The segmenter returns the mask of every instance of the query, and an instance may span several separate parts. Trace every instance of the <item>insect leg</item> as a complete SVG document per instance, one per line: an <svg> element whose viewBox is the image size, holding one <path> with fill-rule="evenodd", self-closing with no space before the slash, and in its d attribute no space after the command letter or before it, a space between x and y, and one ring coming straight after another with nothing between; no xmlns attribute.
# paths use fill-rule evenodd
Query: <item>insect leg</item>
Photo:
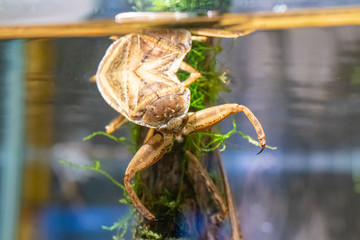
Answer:
<svg viewBox="0 0 360 240"><path fill-rule="evenodd" d="M211 216L211 219L215 225L223 221L225 216L227 212L227 209L224 201L216 186L212 180L202 166L196 157L191 152L187 151L185 153L189 159L188 166L189 176L194 186L195 192L199 191L203 192L204 187L205 185L206 194L211 194L213 199L215 200L216 204L219 209L219 211Z"/></svg>
<svg viewBox="0 0 360 240"><path fill-rule="evenodd" d="M189 119L187 124L183 130L183 134L186 135L193 132L197 132L202 131L210 127L215 125L224 119L231 114L235 113L242 112L246 115L252 124L257 134L260 146L262 147L260 154L266 146L266 140L264 132L262 127L260 123L253 113L244 105L232 104L225 104L221 105L212 107L190 114L189 115Z"/></svg>
<svg viewBox="0 0 360 240"><path fill-rule="evenodd" d="M153 128L149 128L149 129L145 138L143 142L145 143L154 135L155 129Z"/></svg>
<svg viewBox="0 0 360 240"><path fill-rule="evenodd" d="M125 123L128 121L124 116L120 114L117 118L113 119L105 128L107 133L111 133L118 129Z"/></svg>
<svg viewBox="0 0 360 240"><path fill-rule="evenodd" d="M199 28L197 29L192 29L190 30L192 34L198 35L201 36L215 37L226 38L236 38L238 37L247 35L255 31L257 29L249 29L238 32L229 31L220 29L213 29L203 28Z"/></svg>
<svg viewBox="0 0 360 240"><path fill-rule="evenodd" d="M121 38L121 36L113 35L109 37L109 39L115 41Z"/></svg>
<svg viewBox="0 0 360 240"><path fill-rule="evenodd" d="M229 184L228 178L223 166L223 162L222 162L220 153L218 150L214 152L220 160L219 163L219 167L224 180L224 184L226 197L228 209L229 216L230 218L230 222L232 230L232 239L235 240L244 240L242 231L240 223L238 219L237 213L233 199Z"/></svg>
<svg viewBox="0 0 360 240"><path fill-rule="evenodd" d="M90 77L90 80L89 78L90 82L96 82L96 75L92 75L94 76Z"/></svg>
<svg viewBox="0 0 360 240"><path fill-rule="evenodd" d="M165 154L167 150L173 142L173 135L171 134L162 136L161 134L156 134L149 139L138 151L133 158L126 169L124 181L125 187L134 206L143 216L149 220L155 220L155 216L144 206L138 197L136 193L132 187L130 182L134 177L136 173L142 170L147 168L155 163Z"/></svg>
<svg viewBox="0 0 360 240"><path fill-rule="evenodd" d="M191 36L191 40L193 41L197 41L204 42L208 39L207 38L206 36Z"/></svg>
<svg viewBox="0 0 360 240"><path fill-rule="evenodd" d="M183 85L187 87L188 86L194 82L198 80L198 79L201 75L198 71L191 66L185 62L182 62L180 66L180 69L185 71L189 73L190 73L190 75L186 80L182 82Z"/></svg>

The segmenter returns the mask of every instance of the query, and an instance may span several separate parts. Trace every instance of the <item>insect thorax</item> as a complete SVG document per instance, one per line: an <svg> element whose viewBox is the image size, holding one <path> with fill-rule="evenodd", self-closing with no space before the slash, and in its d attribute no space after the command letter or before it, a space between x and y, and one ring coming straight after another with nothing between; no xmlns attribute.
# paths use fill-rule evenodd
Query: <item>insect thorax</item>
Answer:
<svg viewBox="0 0 360 240"><path fill-rule="evenodd" d="M189 107L190 99L190 92L187 88L179 89L179 92L172 93L159 97L153 102L147 105L141 115L141 121L136 121L139 125L143 125L161 130L175 132L180 130L187 123L183 121L185 121L187 112Z"/></svg>

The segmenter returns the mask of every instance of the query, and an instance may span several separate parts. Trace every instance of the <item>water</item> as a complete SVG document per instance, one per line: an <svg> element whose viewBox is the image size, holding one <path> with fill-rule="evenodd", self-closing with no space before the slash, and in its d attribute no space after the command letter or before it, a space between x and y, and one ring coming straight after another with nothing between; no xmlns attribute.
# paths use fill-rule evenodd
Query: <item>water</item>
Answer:
<svg viewBox="0 0 360 240"><path fill-rule="evenodd" d="M224 47L223 55L224 65L232 69L233 81L233 91L228 99L248 105L257 113L263 124L269 144L278 146L278 150L265 152L259 157L252 156L250 151L242 155L228 148L223 154L230 176L236 176L232 183L233 189L240 188L244 190L234 196L241 205L241 212L244 234L251 239L359 239L359 194L354 192L354 183L351 175L359 174L360 116L358 108L360 101L359 69L360 59L360 27L348 26L347 27L295 29L282 31L260 32L238 40L233 47ZM226 55L227 50L239 54ZM246 227L248 221L252 223Z"/></svg>
<svg viewBox="0 0 360 240"><path fill-rule="evenodd" d="M246 105L254 112L263 125L269 145L279 148L273 151L268 149L256 156L258 150L236 135L230 139L222 155L241 221L245 239L285 240L320 239L360 239L360 193L356 192L357 180L356 175L360 174L360 53L360 26L344 26L324 28L305 28L271 31L260 31L236 40L222 40L223 51L218 58L219 68L229 71L231 93L222 94L220 102L234 102ZM58 160L66 160L84 164L91 164L91 160L101 160L102 167L119 180L123 179L125 170L131 156L125 145L120 145L101 137L85 142L81 139L94 131L101 130L116 114L101 97L96 86L87 80L96 72L98 63L111 41L105 38L67 38L48 40L4 40L0 42L1 106L1 146L2 158L0 167L1 177L1 210L2 226L15 227L18 239L111 239L111 232L100 229L102 225L109 226L118 218L128 214L128 208L118 203L121 193L110 181L99 175L88 171L75 169L59 164ZM238 114L235 118L241 130L254 136L253 128L243 115ZM224 132L230 129L231 119L221 124ZM118 131L119 136L128 134L128 128Z"/></svg>

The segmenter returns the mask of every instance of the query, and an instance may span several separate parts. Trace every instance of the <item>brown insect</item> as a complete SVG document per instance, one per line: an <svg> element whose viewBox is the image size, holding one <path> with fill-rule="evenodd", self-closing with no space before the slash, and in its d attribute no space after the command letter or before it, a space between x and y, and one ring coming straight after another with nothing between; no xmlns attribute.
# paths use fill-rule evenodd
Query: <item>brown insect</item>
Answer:
<svg viewBox="0 0 360 240"><path fill-rule="evenodd" d="M170 30L149 31L142 34L129 34L116 40L108 49L99 65L96 75L97 85L102 96L110 106L120 113L119 117L113 120L106 128L109 133L117 129L124 123L128 121L150 128L149 133L144 143L130 162L125 173L124 183L129 196L135 207L144 217L152 221L156 217L142 204L131 185L130 181L136 173L152 165L162 157L173 143L174 137L178 137L207 129L221 121L232 113L244 112L255 128L262 152L266 144L264 131L260 123L251 111L246 106L235 104L226 104L208 108L194 113L189 113L190 97L190 91L187 87L201 76L199 72L182 60L191 49L193 39L199 39L199 37L192 36L188 30L176 29ZM190 75L185 81L180 82L175 73L180 69L187 71ZM214 35L222 37L234 37L234 35L221 32ZM200 35L210 35L205 33Z"/></svg>

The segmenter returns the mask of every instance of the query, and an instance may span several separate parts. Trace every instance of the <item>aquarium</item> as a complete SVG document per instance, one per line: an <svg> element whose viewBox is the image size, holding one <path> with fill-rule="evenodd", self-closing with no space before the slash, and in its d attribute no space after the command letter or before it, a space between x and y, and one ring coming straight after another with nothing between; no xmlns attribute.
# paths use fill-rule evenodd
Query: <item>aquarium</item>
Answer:
<svg viewBox="0 0 360 240"><path fill-rule="evenodd" d="M0 73L2 86L0 100L0 239L60 240L67 239L211 239L279 240L336 239L360 239L360 19L360 8L355 1L266 1L238 1L208 2L178 1L172 5L158 5L157 1L84 1L78 1L70 11L62 4L26 1L20 4L0 3ZM185 60L204 75L199 85L206 89L190 87L192 96L191 111L200 111L208 106L235 103L247 106L261 122L269 148L258 154L261 148L256 145L257 134L253 126L243 113L233 114L214 127L206 137L222 139L209 146L206 142L179 140L151 169L135 176L134 187L146 205L152 203L158 222L147 221L132 207L127 194L122 186L128 164L143 141L146 131L137 129L136 124L127 123L111 135L105 134L105 126L119 115L103 98L96 84L90 80L96 73L99 63L113 41L109 37L155 28L209 29L218 28L245 34L236 38L208 37L207 42L195 42ZM142 20L137 19L121 23L115 22L115 15L122 12L151 10L162 11L180 11L182 7L189 7L180 20L175 17ZM203 171L182 172L192 159L181 162L185 150L191 150L201 162ZM200 198L193 201L179 196L198 189ZM194 205L212 205L203 217L203 212L192 211ZM225 216L214 214L221 211L220 199L225 199ZM183 212L170 213L171 218L167 215L169 210L180 206ZM180 70L178 77L184 80L188 75ZM210 187L209 182L214 182L218 191ZM228 179L229 197L224 179ZM207 81L211 82L212 89L207 87ZM178 199L186 199L186 203L180 203ZM216 222L203 222L207 218ZM167 232L160 225L166 226Z"/></svg>

